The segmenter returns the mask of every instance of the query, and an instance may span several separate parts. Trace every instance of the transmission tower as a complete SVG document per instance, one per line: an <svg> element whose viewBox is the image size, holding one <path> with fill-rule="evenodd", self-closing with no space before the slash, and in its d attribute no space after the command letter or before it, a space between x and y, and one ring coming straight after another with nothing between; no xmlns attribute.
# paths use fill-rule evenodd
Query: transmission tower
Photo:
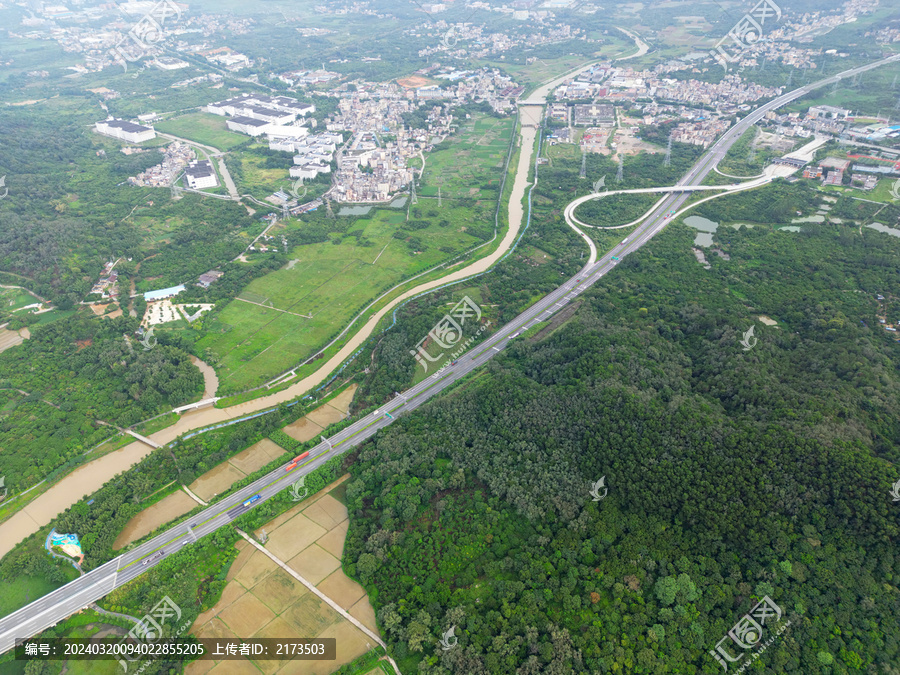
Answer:
<svg viewBox="0 0 900 675"><path fill-rule="evenodd" d="M415 187L415 178L411 182L411 196L410 205L414 205L418 203L417 198Z"/></svg>
<svg viewBox="0 0 900 675"><path fill-rule="evenodd" d="M170 187L171 191L171 198L173 201L181 198L182 196L181 192L181 188L177 186L177 185L174 181Z"/></svg>
<svg viewBox="0 0 900 675"><path fill-rule="evenodd" d="M756 157L756 150L752 145L749 147L747 159L748 164L754 164Z"/></svg>
<svg viewBox="0 0 900 675"><path fill-rule="evenodd" d="M620 153L618 156L618 168L616 178L617 182L621 182L623 179L623 171L624 161L623 157Z"/></svg>
<svg viewBox="0 0 900 675"><path fill-rule="evenodd" d="M282 205L282 220L287 221L289 217L289 211L288 206L286 201Z"/></svg>
<svg viewBox="0 0 900 675"><path fill-rule="evenodd" d="M760 68L761 71L764 71L766 67L767 61L767 56L765 56L761 65Z"/></svg>
<svg viewBox="0 0 900 675"><path fill-rule="evenodd" d="M442 206L441 188L439 186L438 193L438 207L441 208Z"/></svg>
<svg viewBox="0 0 900 675"><path fill-rule="evenodd" d="M580 173L580 178L585 180L586 176L586 153L584 150L582 153L582 159Z"/></svg>
<svg viewBox="0 0 900 675"><path fill-rule="evenodd" d="M793 77L793 70L789 71L789 75L788 79L785 86L789 87L792 85Z"/></svg>
<svg viewBox="0 0 900 675"><path fill-rule="evenodd" d="M665 156L663 165L666 167L669 167L671 163L671 154L673 135L670 133L668 140L667 150Z"/></svg>
<svg viewBox="0 0 900 675"><path fill-rule="evenodd" d="M325 197L326 208L327 212L327 216L330 218L335 218L334 213L332 208L331 201L329 198Z"/></svg>
<svg viewBox="0 0 900 675"><path fill-rule="evenodd" d="M891 89L895 89L897 84L898 77L899 76L895 75L891 87Z"/></svg>

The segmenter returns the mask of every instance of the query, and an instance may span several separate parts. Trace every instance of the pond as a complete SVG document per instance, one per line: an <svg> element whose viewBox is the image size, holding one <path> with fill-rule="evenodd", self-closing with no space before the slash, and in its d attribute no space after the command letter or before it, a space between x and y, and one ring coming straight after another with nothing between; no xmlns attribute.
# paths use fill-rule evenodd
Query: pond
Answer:
<svg viewBox="0 0 900 675"><path fill-rule="evenodd" d="M407 196L401 196L391 201L388 208L401 208L405 206L407 201Z"/></svg>
<svg viewBox="0 0 900 675"><path fill-rule="evenodd" d="M370 206L344 206L339 210L338 215L343 216L364 215L368 214L372 207Z"/></svg>
<svg viewBox="0 0 900 675"><path fill-rule="evenodd" d="M708 247L713 244L713 235L719 227L718 223L700 216L691 216L684 219L685 224L699 231L695 238L694 243L697 246Z"/></svg>
<svg viewBox="0 0 900 675"><path fill-rule="evenodd" d="M891 235L891 236L900 237L900 230L888 227L880 223L873 223L866 226L877 231Z"/></svg>

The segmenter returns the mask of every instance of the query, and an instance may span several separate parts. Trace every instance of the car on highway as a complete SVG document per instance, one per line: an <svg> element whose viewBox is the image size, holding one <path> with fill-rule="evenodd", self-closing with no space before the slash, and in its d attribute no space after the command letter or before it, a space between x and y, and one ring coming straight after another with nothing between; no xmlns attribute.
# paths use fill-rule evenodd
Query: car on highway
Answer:
<svg viewBox="0 0 900 675"><path fill-rule="evenodd" d="M385 416L385 418L393 420L394 418L389 412L385 412L384 418Z"/></svg>
<svg viewBox="0 0 900 675"><path fill-rule="evenodd" d="M518 337L520 334L520 332L516 332L512 334L511 334L508 339L512 339Z"/></svg>
<svg viewBox="0 0 900 675"><path fill-rule="evenodd" d="M619 261L619 257L615 256L612 256L611 259L612 261L617 262Z"/></svg>
<svg viewBox="0 0 900 675"><path fill-rule="evenodd" d="M628 238L626 237L627 238L623 239L622 244L624 244L628 242Z"/></svg>

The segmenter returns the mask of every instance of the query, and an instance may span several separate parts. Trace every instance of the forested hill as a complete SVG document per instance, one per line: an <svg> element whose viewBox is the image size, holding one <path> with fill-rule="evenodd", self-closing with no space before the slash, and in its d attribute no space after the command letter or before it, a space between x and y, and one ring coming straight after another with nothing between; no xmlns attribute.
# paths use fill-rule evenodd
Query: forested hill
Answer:
<svg viewBox="0 0 900 675"><path fill-rule="evenodd" d="M517 343L466 384L389 428L360 450L347 493L352 518L344 560L370 591L381 625L405 673L722 673L710 650L765 595L783 609L790 626L755 662L752 673L900 673L899 506L889 492L898 478L900 387L897 341L878 324L876 294L897 287L900 245L889 236L831 225L807 227L800 233L722 228L716 236L729 259L711 256L712 269L704 270L690 252L692 233L676 227L628 259L588 294L569 323ZM437 640L453 625L459 645L444 651ZM595 502L588 490L604 475L608 496ZM759 342L747 352L739 341L752 324ZM776 328L757 321L759 314L780 320Z"/></svg>

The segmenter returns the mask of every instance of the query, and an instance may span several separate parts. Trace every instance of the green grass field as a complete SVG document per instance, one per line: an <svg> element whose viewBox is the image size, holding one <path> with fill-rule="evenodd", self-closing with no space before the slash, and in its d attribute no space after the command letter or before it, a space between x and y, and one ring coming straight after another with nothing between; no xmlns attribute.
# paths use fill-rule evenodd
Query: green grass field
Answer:
<svg viewBox="0 0 900 675"><path fill-rule="evenodd" d="M227 150L247 140L248 137L229 131L226 126L226 118L208 113L192 113L156 123L153 127L158 131L170 134L216 148L220 150Z"/></svg>
<svg viewBox="0 0 900 675"><path fill-rule="evenodd" d="M479 243L493 230L493 214L514 120L479 116L464 122L462 129L449 140L448 147L426 157L426 167L419 205L412 208L409 219L426 227L411 230L398 239L393 236L406 222L406 209L373 209L367 216L354 220L338 245L329 242L300 246L289 253L293 264L251 282L234 301L204 323L207 333L196 344L201 351L209 349L217 358L216 370L220 380L220 395L237 392L263 383L313 355L342 330L353 317L376 297L403 280L449 259ZM293 222L289 227L304 227L303 222ZM442 206L438 208L438 187L441 192Z"/></svg>
<svg viewBox="0 0 900 675"><path fill-rule="evenodd" d="M467 219L473 218L471 209L445 206L437 213L441 216L424 229L413 231L412 235L427 243L424 251L415 254L405 240L393 238L393 234L405 220L405 213L387 209L376 210L369 217L357 220L349 229L372 242L373 246L359 246L357 237L347 235L338 246L328 242L296 247L289 255L296 263L251 282L221 313L207 321L208 333L197 343L200 350L210 349L219 359L216 369L220 379L220 394L258 385L316 353L370 301L408 276L429 268L476 244L478 240L465 232Z"/></svg>
<svg viewBox="0 0 900 675"><path fill-rule="evenodd" d="M426 166L422 185L417 189L420 196L437 196L439 187L443 199L497 199L495 190L499 188L503 168L508 151L510 134L513 130L513 118L479 117L463 121L460 132L449 140L450 147L433 153L426 158Z"/></svg>
<svg viewBox="0 0 900 675"><path fill-rule="evenodd" d="M3 313L10 312L14 312L23 307L40 302L38 299L25 291L20 289L0 289L0 309Z"/></svg>
<svg viewBox="0 0 900 675"><path fill-rule="evenodd" d="M40 577L30 577L22 575L17 577L13 580L4 582L0 591L0 615L4 616L20 608L57 588L58 584L53 584ZM72 568L73 576L75 571Z"/></svg>

